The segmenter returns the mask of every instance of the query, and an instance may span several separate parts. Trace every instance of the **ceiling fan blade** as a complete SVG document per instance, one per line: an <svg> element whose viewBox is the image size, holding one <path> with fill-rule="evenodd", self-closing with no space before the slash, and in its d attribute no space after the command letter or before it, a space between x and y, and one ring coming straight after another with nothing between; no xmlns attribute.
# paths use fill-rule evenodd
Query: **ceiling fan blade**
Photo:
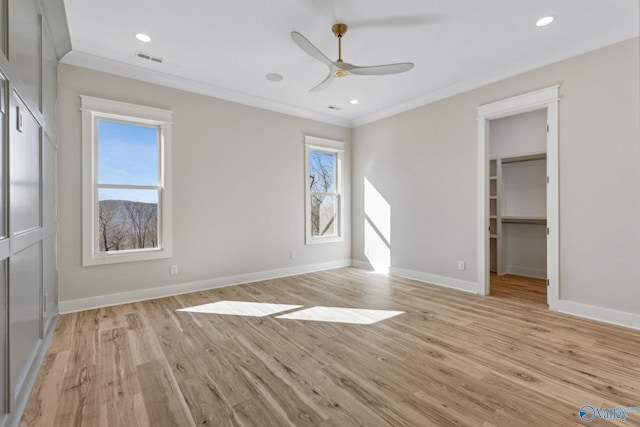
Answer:
<svg viewBox="0 0 640 427"><path fill-rule="evenodd" d="M318 92L324 89L330 85L334 78L334 74L330 73L329 74L325 80L324 80L316 86L309 90L309 92Z"/></svg>
<svg viewBox="0 0 640 427"><path fill-rule="evenodd" d="M328 66L331 70L333 67L333 62L328 58L317 48L308 40L301 34L295 31L291 32L291 37L298 47L299 47L309 55Z"/></svg>
<svg viewBox="0 0 640 427"><path fill-rule="evenodd" d="M430 14L426 15L403 15L389 16L364 20L355 21L350 23L350 28L393 28L400 27L404 28L411 27L418 27L438 23L445 20L445 16L438 14Z"/></svg>
<svg viewBox="0 0 640 427"><path fill-rule="evenodd" d="M390 64L373 66L366 66L362 67L356 66L349 70L349 73L356 75L385 75L402 73L410 70L414 67L414 63L398 63L394 64Z"/></svg>

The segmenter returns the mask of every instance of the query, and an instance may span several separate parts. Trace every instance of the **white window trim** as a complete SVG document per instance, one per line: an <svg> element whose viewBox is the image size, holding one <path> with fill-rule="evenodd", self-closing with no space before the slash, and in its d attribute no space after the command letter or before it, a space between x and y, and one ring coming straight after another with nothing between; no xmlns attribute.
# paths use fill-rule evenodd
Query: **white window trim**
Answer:
<svg viewBox="0 0 640 427"><path fill-rule="evenodd" d="M306 235L305 242L307 245L328 243L340 242L344 241L343 227L344 215L343 191L344 171L344 155L345 143L311 136L305 136L305 177L304 181L305 191L305 221ZM316 150L336 153L336 174L337 210L337 235L328 237L312 236L311 231L311 204L310 200L311 192L309 188L309 177L310 173L309 166L309 156L311 150Z"/></svg>
<svg viewBox="0 0 640 427"><path fill-rule="evenodd" d="M172 256L172 212L171 175L172 111L85 96L81 96L82 130L82 266L91 266L127 262L169 258ZM159 159L160 167L158 215L159 231L158 248L154 248L131 251L105 252L98 252L96 239L97 215L98 210L96 157L97 153L97 129L96 122L97 118L158 126L160 131L160 146Z"/></svg>

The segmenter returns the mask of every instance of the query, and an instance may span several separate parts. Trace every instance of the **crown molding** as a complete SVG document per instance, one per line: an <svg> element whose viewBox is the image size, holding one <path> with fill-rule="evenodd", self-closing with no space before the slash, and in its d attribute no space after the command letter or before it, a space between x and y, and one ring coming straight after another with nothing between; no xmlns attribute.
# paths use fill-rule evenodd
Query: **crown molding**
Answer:
<svg viewBox="0 0 640 427"><path fill-rule="evenodd" d="M82 52L73 50L62 57L61 63L80 67L142 81L220 99L271 111L348 128L354 125L350 119L336 117L250 95L243 93L222 88L217 86L140 67Z"/></svg>
<svg viewBox="0 0 640 427"><path fill-rule="evenodd" d="M566 51L553 56L546 57L545 59L536 63L525 66L514 67L499 73L489 73L430 92L390 107L386 108L354 118L351 123L352 127L358 127L436 102L441 100L489 85L529 72L586 54L613 45L610 43L605 43L593 48L586 48L580 47L568 52ZM613 44L621 43L627 40L613 42ZM638 38L635 36L628 40Z"/></svg>
<svg viewBox="0 0 640 427"><path fill-rule="evenodd" d="M595 48L577 48L572 51L550 56L535 64L512 68L499 73L489 73L430 92L387 108L382 109L351 119L337 117L258 97L181 77L171 75L96 56L85 52L71 51L60 62L82 67L191 92L289 115L348 128L354 128L403 113L432 103L529 72L609 46L612 43L605 43Z"/></svg>

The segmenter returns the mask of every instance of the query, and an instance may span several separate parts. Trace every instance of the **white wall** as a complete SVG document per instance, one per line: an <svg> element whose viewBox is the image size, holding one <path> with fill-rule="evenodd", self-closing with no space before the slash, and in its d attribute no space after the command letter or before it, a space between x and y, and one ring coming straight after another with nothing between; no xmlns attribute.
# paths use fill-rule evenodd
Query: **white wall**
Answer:
<svg viewBox="0 0 640 427"><path fill-rule="evenodd" d="M541 160L507 163L502 165L502 191L499 197L501 204L501 213L503 217L538 217L543 218L547 216L546 207L546 160ZM547 279L547 253L546 226L541 224L508 224L502 223L502 235L504 262L506 273L514 274ZM547 132L542 132L543 137Z"/></svg>
<svg viewBox="0 0 640 427"><path fill-rule="evenodd" d="M490 141L489 145L491 159L542 153L546 152L546 141L547 109L542 109L490 121Z"/></svg>
<svg viewBox="0 0 640 427"><path fill-rule="evenodd" d="M545 279L547 278L546 226L542 225L521 224L507 223L502 225L502 229L504 249L504 259L506 267L506 273Z"/></svg>
<svg viewBox="0 0 640 427"><path fill-rule="evenodd" d="M366 255L365 180L369 181L390 205L391 267L420 274L440 276L445 284L475 282L477 269L476 214L477 197L476 168L476 106L560 83L560 140L559 144L560 180L560 299L632 313L640 314L640 271L637 267L640 257L640 133L639 42L636 38L502 81L355 129L353 136L353 257L363 263L374 262L379 254ZM457 270L457 260L466 260L467 270Z"/></svg>
<svg viewBox="0 0 640 427"><path fill-rule="evenodd" d="M513 216L546 217L546 159L539 160L508 163L502 165L502 193L499 197L501 204L501 208L502 216Z"/></svg>
<svg viewBox="0 0 640 427"><path fill-rule="evenodd" d="M174 285L239 276L259 278L248 274L277 270L274 274L287 274L321 265L350 259L350 130L229 102L67 65L60 65L58 108L60 144L60 163L59 290L62 310L116 301L98 297L125 292L138 292L129 296L149 296L170 292ZM79 94L173 110L173 259L87 267L81 267L81 154ZM304 134L346 142L345 164L346 217L345 242L304 246ZM178 264L179 275L170 275L170 264ZM290 250L298 253L295 260L290 260Z"/></svg>

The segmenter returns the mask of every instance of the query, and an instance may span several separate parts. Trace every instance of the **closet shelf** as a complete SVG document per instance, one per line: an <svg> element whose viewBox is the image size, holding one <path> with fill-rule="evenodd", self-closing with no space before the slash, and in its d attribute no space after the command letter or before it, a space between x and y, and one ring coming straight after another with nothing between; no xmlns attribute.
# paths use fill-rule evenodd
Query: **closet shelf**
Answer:
<svg viewBox="0 0 640 427"><path fill-rule="evenodd" d="M547 221L545 217L539 217L517 216L502 216L501 220L503 224L504 223L523 224L546 225Z"/></svg>
<svg viewBox="0 0 640 427"><path fill-rule="evenodd" d="M526 161L530 161L546 159L546 153L538 153L536 154L527 155L521 156L516 156L502 159L502 164L520 162Z"/></svg>

